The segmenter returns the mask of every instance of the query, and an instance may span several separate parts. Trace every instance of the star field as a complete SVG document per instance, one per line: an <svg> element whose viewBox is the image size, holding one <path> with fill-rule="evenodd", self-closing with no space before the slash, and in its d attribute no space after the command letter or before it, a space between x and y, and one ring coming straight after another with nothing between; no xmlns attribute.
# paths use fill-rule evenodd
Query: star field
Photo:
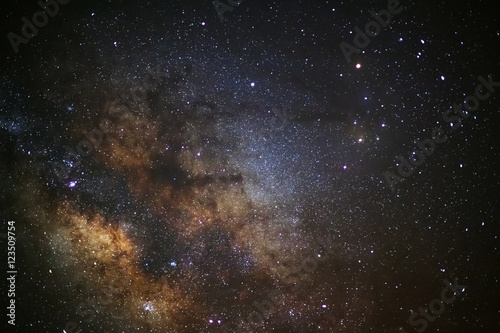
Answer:
<svg viewBox="0 0 500 333"><path fill-rule="evenodd" d="M498 122L500 79L498 56L500 32L496 5L486 2L400 2L401 10L362 48L355 35L382 10L390 9L392 1L195 1L123 1L58 2L58 9L33 37L26 38L22 19L42 10L38 3L5 3L1 25L3 34L0 92L0 163L3 234L9 220L16 222L16 326L6 323L7 332L294 332L497 332L499 328L498 203ZM474 110L463 102L470 96L483 96ZM27 40L14 47L7 34L12 32ZM346 57L341 42L358 49Z"/></svg>

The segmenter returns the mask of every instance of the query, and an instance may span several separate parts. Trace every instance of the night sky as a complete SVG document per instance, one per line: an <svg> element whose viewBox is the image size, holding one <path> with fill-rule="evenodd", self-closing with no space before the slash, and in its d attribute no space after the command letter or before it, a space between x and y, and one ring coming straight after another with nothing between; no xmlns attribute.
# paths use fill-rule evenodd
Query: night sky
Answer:
<svg viewBox="0 0 500 333"><path fill-rule="evenodd" d="M206 332L331 332L360 333L464 332L500 333L499 182L500 19L498 3L483 1L281 1L127 1L48 0L47 14L39 13L45 1L4 2L1 6L0 125L0 243L2 247L2 295L8 295L7 228L15 224L15 296L2 296L2 326L9 332ZM9 302L15 299L15 325L8 324Z"/></svg>

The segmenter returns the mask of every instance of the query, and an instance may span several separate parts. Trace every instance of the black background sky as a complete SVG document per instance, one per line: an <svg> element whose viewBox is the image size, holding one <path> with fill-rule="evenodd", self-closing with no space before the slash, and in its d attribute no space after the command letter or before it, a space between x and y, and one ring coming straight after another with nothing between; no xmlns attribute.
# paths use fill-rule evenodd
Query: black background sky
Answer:
<svg viewBox="0 0 500 333"><path fill-rule="evenodd" d="M429 332L499 332L498 249L498 125L500 86L455 130L443 120L443 113L475 91L479 75L500 82L498 3L482 1L400 2L406 8L348 64L338 44L353 43L353 30L372 20L369 12L388 8L384 1L244 1L220 21L211 1L70 1L15 54L6 34L21 34L22 19L40 10L35 0L1 4L0 121L1 233L7 233L7 221L16 221L16 327L8 326L8 332L62 332L70 320L83 332L234 332L238 325L243 331L278 332L416 332L407 320L411 313L440 297L444 278L468 286L424 331ZM416 149L415 140L429 139L434 127L443 127L449 138L392 192L383 175L387 170L397 175L397 155L407 158ZM139 84L154 82L148 72L159 76L157 87L147 92L141 106L133 105L127 117L109 106ZM106 118L114 127L87 156L67 156L67 147L75 147ZM278 300L263 323L248 323L248 317L274 292ZM324 257L313 270L290 282L289 272L319 254ZM65 164L65 171L58 174L53 166ZM2 251L8 252L6 238L1 238Z"/></svg>

